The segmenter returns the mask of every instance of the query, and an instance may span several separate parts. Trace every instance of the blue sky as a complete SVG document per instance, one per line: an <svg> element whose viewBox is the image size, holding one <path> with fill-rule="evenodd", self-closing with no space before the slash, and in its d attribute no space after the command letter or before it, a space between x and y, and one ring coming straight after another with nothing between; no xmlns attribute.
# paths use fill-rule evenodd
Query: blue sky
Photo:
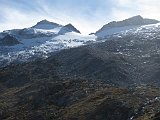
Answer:
<svg viewBox="0 0 160 120"><path fill-rule="evenodd" d="M138 15L142 15L143 17L150 18L154 18L160 20L160 10L159 6L160 6L159 0L0 0L0 31L6 30L7 29L11 29L29 27L44 19L64 25L70 23L71 23L78 29L83 33L86 34L97 31L100 28L105 24L111 21L116 20L122 20L132 16Z"/></svg>

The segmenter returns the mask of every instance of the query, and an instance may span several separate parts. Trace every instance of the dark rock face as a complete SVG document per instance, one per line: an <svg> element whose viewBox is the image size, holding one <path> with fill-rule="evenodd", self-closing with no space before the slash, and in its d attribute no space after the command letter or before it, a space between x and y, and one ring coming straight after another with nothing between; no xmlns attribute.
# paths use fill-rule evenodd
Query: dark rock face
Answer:
<svg viewBox="0 0 160 120"><path fill-rule="evenodd" d="M0 40L0 46L13 46L21 43L15 38L9 35L6 35L5 37Z"/></svg>
<svg viewBox="0 0 160 120"><path fill-rule="evenodd" d="M75 28L72 24L68 24L63 27L61 29L58 34L64 34L69 32L73 32L80 33L80 31Z"/></svg>

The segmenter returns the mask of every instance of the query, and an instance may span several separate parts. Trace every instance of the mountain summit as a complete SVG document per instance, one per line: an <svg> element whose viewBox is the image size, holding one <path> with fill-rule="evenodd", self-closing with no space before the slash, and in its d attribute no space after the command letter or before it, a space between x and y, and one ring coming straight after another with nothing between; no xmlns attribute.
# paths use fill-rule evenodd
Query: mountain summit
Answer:
<svg viewBox="0 0 160 120"><path fill-rule="evenodd" d="M64 26L53 22L51 22L47 20L43 20L39 22L34 26L32 28L36 29L51 30L55 29L59 31L57 33L61 35L69 32L73 32L80 33L80 31L75 28L72 24L68 24Z"/></svg>
<svg viewBox="0 0 160 120"><path fill-rule="evenodd" d="M73 32L80 33L80 31L75 28L72 24L68 24L64 26L64 28L63 26L59 32L59 34L64 34L69 32Z"/></svg>
<svg viewBox="0 0 160 120"><path fill-rule="evenodd" d="M144 25L155 24L159 22L158 20L143 18L142 16L138 15L121 21L113 21L105 25L99 30L95 33L97 36L102 36L107 33L108 33L112 32L110 33L117 32L117 29L119 33L119 30L123 30L127 29L131 27ZM107 31L110 30L111 30L112 28L112 31Z"/></svg>
<svg viewBox="0 0 160 120"><path fill-rule="evenodd" d="M155 24L159 22L158 20L150 19L143 18L143 17L139 15L137 16L136 16L126 19L122 21L115 21L111 22L106 25L103 26L103 28L106 27L110 28L113 27L118 27L131 26L140 25Z"/></svg>
<svg viewBox="0 0 160 120"><path fill-rule="evenodd" d="M34 26L31 28L42 29L53 29L58 27L62 27L62 25L52 22L51 22L47 20L43 20L39 22Z"/></svg>

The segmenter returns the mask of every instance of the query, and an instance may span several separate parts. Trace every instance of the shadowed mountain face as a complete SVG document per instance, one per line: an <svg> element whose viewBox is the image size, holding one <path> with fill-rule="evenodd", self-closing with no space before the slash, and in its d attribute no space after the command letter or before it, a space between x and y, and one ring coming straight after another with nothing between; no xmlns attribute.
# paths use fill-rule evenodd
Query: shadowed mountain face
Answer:
<svg viewBox="0 0 160 120"><path fill-rule="evenodd" d="M9 35L6 35L4 38L0 39L0 46L13 46L21 43L15 38Z"/></svg>

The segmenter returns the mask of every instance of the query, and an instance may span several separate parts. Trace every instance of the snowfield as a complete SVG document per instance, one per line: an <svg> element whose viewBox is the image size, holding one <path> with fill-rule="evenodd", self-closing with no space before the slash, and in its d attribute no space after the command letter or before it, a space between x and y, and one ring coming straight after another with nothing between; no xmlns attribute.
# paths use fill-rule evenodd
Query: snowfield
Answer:
<svg viewBox="0 0 160 120"><path fill-rule="evenodd" d="M23 35L19 34L19 31L21 32L21 30L12 31L5 31L7 34L15 36L19 41L21 43L13 46L0 46L0 66L5 66L13 62L24 62L38 58L46 58L48 57L50 53L64 49L85 45L90 42L95 42L97 37L94 35L83 35L79 33L74 32L69 32L62 35L58 35L58 33L62 27L56 27L58 28L50 29L41 29L31 28L23 29ZM30 37L25 37L28 36Z"/></svg>

